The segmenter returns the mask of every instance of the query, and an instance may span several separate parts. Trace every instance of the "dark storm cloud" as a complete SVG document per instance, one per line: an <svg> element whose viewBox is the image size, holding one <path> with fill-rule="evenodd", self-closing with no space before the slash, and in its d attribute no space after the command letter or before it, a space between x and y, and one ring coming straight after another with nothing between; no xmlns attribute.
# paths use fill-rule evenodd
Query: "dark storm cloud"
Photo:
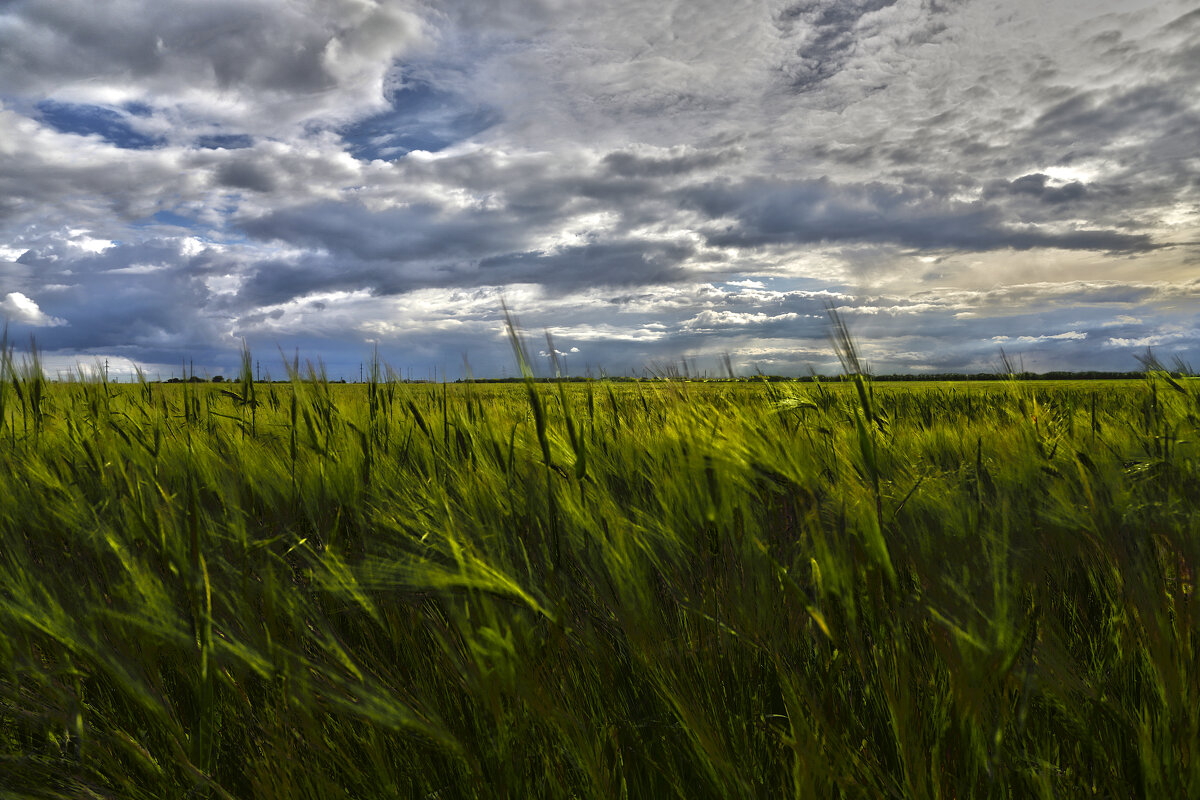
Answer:
<svg viewBox="0 0 1200 800"><path fill-rule="evenodd" d="M256 262L249 268L235 300L231 299L230 304L240 309L284 303L294 298L321 291L336 290L348 287L369 286L379 281L379 274L359 267L348 269L330 262L328 258L317 256L305 256L298 259L285 261L281 260L263 259Z"/></svg>
<svg viewBox="0 0 1200 800"><path fill-rule="evenodd" d="M43 312L69 320L68 326L40 329L37 334L39 347L50 350L75 350L83 352L136 346L149 361L173 360L188 349L212 345L219 337L207 310L211 296L204 279L212 272L203 255L188 257L181 254L175 241L153 240L135 245L118 245L96 254L74 254L70 245L52 242L28 251L19 259L41 278L38 299ZM58 288L47 290L46 283ZM100 296L105 302L94 302Z"/></svg>
<svg viewBox="0 0 1200 800"><path fill-rule="evenodd" d="M859 42L854 30L855 26L865 15L895 5L898 0L807 0L784 9L778 16L778 25L788 34L798 35L801 40L797 62L791 69L790 77L793 88L803 92L816 91L821 83L843 69Z"/></svg>
<svg viewBox="0 0 1200 800"><path fill-rule="evenodd" d="M253 137L243 134L210 134L197 137L195 146L206 149L240 149L252 147L254 143Z"/></svg>
<svg viewBox="0 0 1200 800"><path fill-rule="evenodd" d="M484 259L479 264L479 276L487 283L537 283L554 292L587 287L596 288L609 286L670 284L686 277L689 271L681 265L696 253L693 246L632 239L585 246L567 247L553 253L527 252Z"/></svg>
<svg viewBox="0 0 1200 800"><path fill-rule="evenodd" d="M505 251L517 247L524 237L507 213L473 209L452 213L434 205L418 205L375 213L355 203L323 203L279 212L256 219L244 220L239 227L249 235L260 239L280 241L367 261L418 261L434 258L446 262L483 257L498 250Z"/></svg>
<svg viewBox="0 0 1200 800"><path fill-rule="evenodd" d="M301 244L319 251L288 262L268 261L253 265L238 295L243 303L279 303L319 291L368 289L378 295L396 294L420 288L535 283L555 292L590 286L669 283L687 274L682 265L694 254L694 247L633 238L543 250L529 248L528 235L511 225L506 215L476 210L450 214L429 206L374 213L347 205L307 207L243 223L242 228L253 237Z"/></svg>
<svg viewBox="0 0 1200 800"><path fill-rule="evenodd" d="M260 164L250 159L241 159L224 162L218 167L216 173L216 179L220 184L233 188L241 188L266 193L270 192L276 188L276 182L274 176Z"/></svg>
<svg viewBox="0 0 1200 800"><path fill-rule="evenodd" d="M1033 197L1044 202L1054 204L1065 203L1081 199L1087 192L1085 185L1078 181L1072 181L1061 186L1051 185L1049 176L1039 173L1022 176L1012 181L998 181L985 186L984 197L990 198L1007 194L1012 195Z"/></svg>
<svg viewBox="0 0 1200 800"><path fill-rule="evenodd" d="M683 175L699 170L718 166L729 160L729 154L717 152L692 152L662 156L649 156L627 151L615 151L606 155L603 160L603 164L611 174L625 178L656 178Z"/></svg>
<svg viewBox="0 0 1200 800"><path fill-rule="evenodd" d="M1023 227L1006 218L998 207L977 203L951 202L918 187L899 187L880 184L840 185L824 179L797 183L761 180L709 185L680 192L680 202L704 212L710 219L733 221L708 230L707 239L713 245L748 247L768 245L849 241L885 242L926 249L952 248L971 251L1006 249L1025 250L1038 247L1144 253L1156 247L1149 236L1109 230L1086 229L1054 232Z"/></svg>

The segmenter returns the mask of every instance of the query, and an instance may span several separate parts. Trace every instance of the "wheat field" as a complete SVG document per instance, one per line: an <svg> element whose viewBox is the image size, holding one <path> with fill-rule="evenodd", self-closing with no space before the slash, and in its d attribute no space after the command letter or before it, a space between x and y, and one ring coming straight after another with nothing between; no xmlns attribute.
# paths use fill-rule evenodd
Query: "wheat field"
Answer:
<svg viewBox="0 0 1200 800"><path fill-rule="evenodd" d="M16 798L719 797L1200 797L1200 687L1195 570L1200 561L1200 385L1156 371L1137 381L895 385L861 376L811 383L643 381L407 384L376 362L364 385L332 385L317 366L287 365L287 382L254 382L246 352L241 379L221 384L46 382L35 359L6 352L0 394L0 796Z"/></svg>

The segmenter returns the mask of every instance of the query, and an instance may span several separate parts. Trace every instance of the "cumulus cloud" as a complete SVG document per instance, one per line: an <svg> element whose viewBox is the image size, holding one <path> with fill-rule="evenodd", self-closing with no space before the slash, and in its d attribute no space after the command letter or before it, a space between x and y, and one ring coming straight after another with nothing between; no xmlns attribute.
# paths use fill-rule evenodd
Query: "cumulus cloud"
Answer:
<svg viewBox="0 0 1200 800"><path fill-rule="evenodd" d="M1105 346L1120 348L1137 348L1154 347L1162 345L1192 342L1200 335L1200 329L1192 328L1163 331L1135 338L1111 337L1104 342Z"/></svg>
<svg viewBox="0 0 1200 800"><path fill-rule="evenodd" d="M327 0L283 3L270 0L193 3L176 0L119 0L102 6L80 0L65 0L49 4L21 4L0 16L0 73L6 93L101 105L132 106L145 112L168 104L183 113L204 115L247 131L279 131L279 124L343 113L359 104L378 105L382 100L381 86L393 60L423 41L422 19L400 3L374 0Z"/></svg>
<svg viewBox="0 0 1200 800"><path fill-rule="evenodd" d="M35 326L54 326L65 325L66 321L46 314L39 308L38 304L21 292L9 292L0 302L0 314L3 314L7 322Z"/></svg>
<svg viewBox="0 0 1200 800"><path fill-rule="evenodd" d="M703 212L710 220L736 220L737 225L714 223L707 231L708 242L720 246L751 247L767 245L852 241L887 242L913 248L975 250L1048 248L1121 251L1148 251L1156 246L1150 235L1068 224L1054 229L1005 217L1000 208L976 202L957 201L927 189L878 183L842 185L825 180L794 182L753 180L738 184L705 185L680 193L680 202Z"/></svg>
<svg viewBox="0 0 1200 800"><path fill-rule="evenodd" d="M680 323L684 329L701 330L710 330L720 328L754 326L764 325L769 323L790 322L797 319L799 315L794 312L785 313L771 316L760 312L756 313L750 313L724 310L718 311L706 310Z"/></svg>
<svg viewBox="0 0 1200 800"><path fill-rule="evenodd" d="M1068 331L1056 334L1026 335L1012 337L1005 335L999 335L992 337L992 341L999 343L1015 342L1025 344L1058 340L1082 340L1087 338L1087 333L1078 331Z"/></svg>
<svg viewBox="0 0 1200 800"><path fill-rule="evenodd" d="M825 341L825 305L831 301L856 325L877 368L946 370L984 368L999 344L1047 368L1124 368L1134 342L1196 350L1196 244L1200 239L1200 167L1193 134L1200 126L1200 15L1184 0L1118 0L947 4L920 0L686 1L585 3L580 0L315 0L188 3L181 0L0 4L0 293L6 318L32 326L57 354L114 354L150 365L199 356L216 365L245 338L258 348L305 347L335 365L355 363L368 344L426 366L456 364L469 349L478 375L500 372L508 359L498 301L505 296L531 329L550 328L561 351L617 371L684 356L795 370L832 365Z"/></svg>

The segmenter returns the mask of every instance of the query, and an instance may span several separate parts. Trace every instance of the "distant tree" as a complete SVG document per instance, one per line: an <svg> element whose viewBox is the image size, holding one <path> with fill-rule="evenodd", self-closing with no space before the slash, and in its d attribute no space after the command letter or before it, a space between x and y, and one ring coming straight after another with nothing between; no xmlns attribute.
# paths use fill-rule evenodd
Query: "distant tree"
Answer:
<svg viewBox="0 0 1200 800"><path fill-rule="evenodd" d="M214 383L222 383L226 379L221 375L217 375L212 377L211 381Z"/></svg>

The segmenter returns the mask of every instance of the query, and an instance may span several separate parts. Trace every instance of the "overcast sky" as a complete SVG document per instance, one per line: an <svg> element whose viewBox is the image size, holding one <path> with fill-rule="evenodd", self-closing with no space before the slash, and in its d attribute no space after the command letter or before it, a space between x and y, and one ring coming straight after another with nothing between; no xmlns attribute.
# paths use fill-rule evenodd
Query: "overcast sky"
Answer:
<svg viewBox="0 0 1200 800"><path fill-rule="evenodd" d="M1033 370L1133 369L1145 348L1200 365L1200 15L1194 0L653 0L441 0L425 3L382 0L0 0L0 310L16 342L34 335L52 370L108 358L114 376L137 364L165 379L191 359L198 373L232 372L242 340L278 376L281 351L324 360L332 374L353 378L372 349L406 376L461 375L465 357L476 376L514 374L503 330L503 297L543 354L547 329L571 373L623 373L680 364L713 373L723 353L743 373L800 374L837 368L827 341L826 306L842 311L876 372L992 371L1001 348Z"/></svg>

